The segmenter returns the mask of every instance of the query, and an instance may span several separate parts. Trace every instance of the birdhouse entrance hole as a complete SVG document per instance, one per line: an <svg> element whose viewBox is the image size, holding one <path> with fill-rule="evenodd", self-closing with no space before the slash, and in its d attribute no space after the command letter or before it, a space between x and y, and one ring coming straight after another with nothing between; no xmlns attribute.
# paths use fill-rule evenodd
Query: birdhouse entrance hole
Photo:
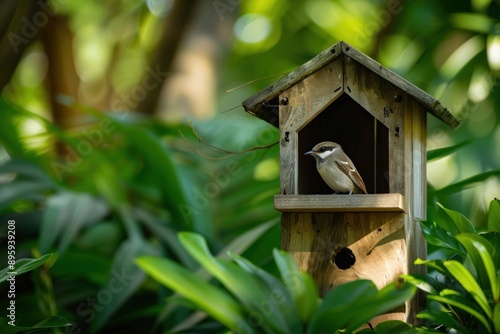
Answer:
<svg viewBox="0 0 500 334"><path fill-rule="evenodd" d="M333 192L322 179L316 169L316 162L309 156L303 155L319 142L332 141L341 145L345 153L350 157L363 179L367 188L368 193L389 193L389 133L388 128L347 95L343 94L327 107L298 132L298 194L329 194Z"/></svg>
<svg viewBox="0 0 500 334"><path fill-rule="evenodd" d="M332 261L339 269L344 270L351 268L355 263L356 261L355 255L353 253L351 249L345 247L341 249L335 254L334 255Z"/></svg>

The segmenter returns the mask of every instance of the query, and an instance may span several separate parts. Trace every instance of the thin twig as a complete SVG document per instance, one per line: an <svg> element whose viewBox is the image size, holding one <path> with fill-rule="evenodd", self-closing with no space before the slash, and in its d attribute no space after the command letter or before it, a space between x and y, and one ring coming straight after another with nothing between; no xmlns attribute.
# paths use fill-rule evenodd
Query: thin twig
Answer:
<svg viewBox="0 0 500 334"><path fill-rule="evenodd" d="M198 148L194 147L187 139L181 131L179 130L180 135L186 142L191 149L196 153L205 158L213 160L222 160L226 159L235 155L243 154L248 152L271 148L279 143L279 141L266 145L252 147L241 151L231 151L220 148L206 142L196 131L193 125L190 121L190 126L194 134L198 140ZM227 155L223 157L213 157L206 154L202 152L202 144L214 151L223 154Z"/></svg>
<svg viewBox="0 0 500 334"><path fill-rule="evenodd" d="M262 78L255 79L240 85L235 87L225 91L227 92L225 93L229 93L233 91L246 86L253 83L258 81L265 80L273 78L277 76L281 76L287 74L285 73L280 73L274 75Z"/></svg>

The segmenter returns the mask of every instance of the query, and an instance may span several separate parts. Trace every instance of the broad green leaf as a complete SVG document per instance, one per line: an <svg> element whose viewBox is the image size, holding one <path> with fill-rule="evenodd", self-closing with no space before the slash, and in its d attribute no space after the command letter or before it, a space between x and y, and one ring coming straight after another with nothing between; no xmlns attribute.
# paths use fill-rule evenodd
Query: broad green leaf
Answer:
<svg viewBox="0 0 500 334"><path fill-rule="evenodd" d="M465 253L463 246L444 228L432 221L421 221L420 223L425 239L431 244L436 246L450 249L458 253L463 254Z"/></svg>
<svg viewBox="0 0 500 334"><path fill-rule="evenodd" d="M344 331L350 333L374 317L389 311L402 304L413 296L416 290L415 286L408 284L399 284L393 283L378 291L373 282L366 280L357 280L337 287L330 291L324 299L322 304L316 313L308 329L308 333L322 333L340 331Z"/></svg>
<svg viewBox="0 0 500 334"><path fill-rule="evenodd" d="M290 293L286 288L282 282L272 275L258 267L243 257L230 253L229 256L241 266L245 270L252 275L256 277L269 297L268 308L277 308L278 312L273 313L280 320L282 328L286 328L286 333L302 333L301 329L302 325L296 308Z"/></svg>
<svg viewBox="0 0 500 334"><path fill-rule="evenodd" d="M443 261L439 260L423 260L419 258L417 258L414 263L416 265L425 265L430 267L436 270L440 273L447 277L452 278L454 278L453 277L448 270L443 264Z"/></svg>
<svg viewBox="0 0 500 334"><path fill-rule="evenodd" d="M299 314L300 319L305 323L308 323L315 313L319 305L319 301L317 288L312 279L308 274L300 272L296 264L291 255L285 252L274 249L273 251L273 255L283 281L287 287L291 294Z"/></svg>
<svg viewBox="0 0 500 334"><path fill-rule="evenodd" d="M480 236L475 234L460 234L455 237L464 245L467 250L467 254L471 260L477 272L478 279L481 284L482 289L486 289L490 287L495 300L498 300L500 292L500 288L497 283L500 276L496 274L497 270L492 256L495 256L496 250L487 240Z"/></svg>
<svg viewBox="0 0 500 334"><path fill-rule="evenodd" d="M488 213L488 218L487 225L488 231L491 231L500 232L500 200L496 199L490 202Z"/></svg>
<svg viewBox="0 0 500 334"><path fill-rule="evenodd" d="M471 177L466 179L452 184L443 188L434 191L434 196L438 197L442 197L458 193L459 192L470 188L476 186L480 184L489 178L493 176L497 177L500 176L500 170L491 170L493 171L488 171Z"/></svg>
<svg viewBox="0 0 500 334"><path fill-rule="evenodd" d="M6 101L0 93L0 124L2 124L2 131L0 131L0 143L11 157L15 158L34 159L34 155L29 153L28 150L20 139L22 137L18 119L21 109L20 107L14 106Z"/></svg>
<svg viewBox="0 0 500 334"><path fill-rule="evenodd" d="M469 305L471 303L465 302L459 302L454 299L453 298L435 295L428 295L427 298L433 300L446 304L459 308L468 313L472 316L479 320L488 331L491 332L491 327L488 322L487 318L482 314Z"/></svg>
<svg viewBox="0 0 500 334"><path fill-rule="evenodd" d="M33 270L39 267L45 263L53 254L46 254L37 259L30 259L26 258L24 259L20 259L15 262L14 268L7 267L0 271L0 283L7 280L11 276L18 276L22 274ZM14 272L17 274L13 275L8 273Z"/></svg>
<svg viewBox="0 0 500 334"><path fill-rule="evenodd" d="M269 296L265 292L252 275L248 274L246 271L232 263L216 259L210 252L204 238L196 233L186 232L181 232L179 235L179 240L189 253L211 274L219 281L235 296L242 302L250 314L254 315L264 327L269 327L269 330L279 333L284 332L278 321L268 309Z"/></svg>
<svg viewBox="0 0 500 334"><path fill-rule="evenodd" d="M431 150L427 152L427 160L428 162L442 158L443 158L450 155L458 150L463 147L473 142L473 140L467 140L454 145L447 147Z"/></svg>
<svg viewBox="0 0 500 334"><path fill-rule="evenodd" d="M174 227L157 218L150 212L142 208L133 208L133 214L141 223L155 234L158 238L164 242L175 255L177 257L177 261L189 268L195 269L199 266L196 263L181 245L179 241Z"/></svg>
<svg viewBox="0 0 500 334"><path fill-rule="evenodd" d="M136 261L140 268L156 280L189 300L226 326L233 330L241 329L244 332L252 333L252 329L247 323L242 312L240 304L224 291L208 283L180 265L170 260L152 256L140 256Z"/></svg>
<svg viewBox="0 0 500 334"><path fill-rule="evenodd" d="M500 302L500 271L498 271L489 252L482 242L474 241L473 244L478 251L483 263L489 279L492 293L493 299L496 303Z"/></svg>
<svg viewBox="0 0 500 334"><path fill-rule="evenodd" d="M61 256L59 256L56 262L51 268L51 275L56 279L63 279L69 277L77 277L81 280L85 280L91 282L96 285L100 285L104 286L108 279L108 274L110 271L113 259L110 257L102 256L102 254L94 251L90 251L82 252L81 249L71 247ZM88 270L82 271L82 268L92 268L92 270Z"/></svg>
<svg viewBox="0 0 500 334"><path fill-rule="evenodd" d="M43 198L43 193L48 190L47 185L34 183L31 181L16 181L18 180L12 182L7 185L4 191L0 192L0 210L17 200L24 200L41 201Z"/></svg>
<svg viewBox="0 0 500 334"><path fill-rule="evenodd" d="M435 286L435 282L434 278L433 278L428 275L400 275L401 279L402 278L407 282L413 285L419 289L426 292L427 293L436 294L437 290L434 288L433 283Z"/></svg>
<svg viewBox="0 0 500 334"><path fill-rule="evenodd" d="M24 160L20 159L14 159L4 162L0 167L0 174L15 174L23 179L31 180L34 183L41 184L52 187L56 188L57 186L54 182L42 168L29 161Z"/></svg>
<svg viewBox="0 0 500 334"><path fill-rule="evenodd" d="M117 129L125 134L130 139L129 143L139 152L144 156L145 166L146 170L156 181L165 199L164 203L174 215L174 219L180 222L190 223L192 215L188 217L182 209L187 203L186 197L179 179L177 168L172 159L172 153L168 147L163 145L161 140L153 132L141 127L137 124L130 125L123 121L120 121L115 118L105 118L110 120ZM89 113L101 118L105 117L101 113L90 110L85 110Z"/></svg>
<svg viewBox="0 0 500 334"><path fill-rule="evenodd" d="M31 327L21 326L12 326L8 324L9 318L0 318L0 327L3 327L2 332L4 334L8 334L21 332L38 333L38 332L45 333L52 333L51 329L71 326L72 324L64 318L60 316L52 316L38 323Z"/></svg>
<svg viewBox="0 0 500 334"><path fill-rule="evenodd" d="M467 332L454 316L448 311L446 312L442 310L434 309L428 309L418 313L416 316L419 319L425 319L427 322L436 324L443 325L448 329L454 329L458 330L463 333Z"/></svg>
<svg viewBox="0 0 500 334"><path fill-rule="evenodd" d="M48 198L43 216L39 240L40 244L40 250L44 252L48 251L52 246L58 237L60 237L59 249L60 253L64 252L73 239L84 226L96 222L104 216L108 211L106 203L101 199L93 197L86 193L79 193L67 191L63 191Z"/></svg>
<svg viewBox="0 0 500 334"><path fill-rule="evenodd" d="M445 218L446 221L437 221L438 224L443 224L444 229L449 229L449 232L455 235L459 233L475 233L475 229L468 219L460 213L443 207L442 205L438 203L442 210L446 213Z"/></svg>
<svg viewBox="0 0 500 334"><path fill-rule="evenodd" d="M452 260L443 262L444 265L460 284L468 291L489 318L492 316L492 311L489 306L488 301L483 291L477 282L467 269L459 262L454 260Z"/></svg>
<svg viewBox="0 0 500 334"><path fill-rule="evenodd" d="M495 332L495 334L500 334L500 302L497 301L494 307L493 314L493 324Z"/></svg>

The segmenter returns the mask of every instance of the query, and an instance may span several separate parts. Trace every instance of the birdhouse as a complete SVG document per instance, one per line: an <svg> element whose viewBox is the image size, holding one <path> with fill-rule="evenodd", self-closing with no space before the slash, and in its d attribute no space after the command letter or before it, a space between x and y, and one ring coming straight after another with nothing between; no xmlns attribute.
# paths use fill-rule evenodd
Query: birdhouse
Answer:
<svg viewBox="0 0 500 334"><path fill-rule="evenodd" d="M243 102L244 110L280 128L280 194L274 197L274 208L281 212L281 248L291 253L300 269L311 274L317 283L321 295L340 284L359 279L371 279L379 289L397 280L400 274L418 274L425 270L423 266L414 266L415 258L426 258L426 245L418 221L426 218L426 118L428 112L453 128L459 125L459 121L434 98L346 43L338 42L298 68ZM352 162L364 181L367 194L335 194L319 173L315 159L305 154L317 144L326 141L337 143ZM383 316L378 320L393 319L412 321L423 300L418 296L402 308Z"/></svg>

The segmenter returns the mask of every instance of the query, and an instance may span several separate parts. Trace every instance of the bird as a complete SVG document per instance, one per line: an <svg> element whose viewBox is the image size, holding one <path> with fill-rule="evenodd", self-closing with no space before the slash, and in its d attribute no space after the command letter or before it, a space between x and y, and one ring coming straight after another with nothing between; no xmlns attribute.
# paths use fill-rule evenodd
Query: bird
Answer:
<svg viewBox="0 0 500 334"><path fill-rule="evenodd" d="M367 194L366 187L362 178L351 160L342 149L341 145L330 141L325 141L319 143L313 147L311 151L306 152L304 155L311 155L315 158L317 169L322 178L331 189L336 193L363 194Z"/></svg>

